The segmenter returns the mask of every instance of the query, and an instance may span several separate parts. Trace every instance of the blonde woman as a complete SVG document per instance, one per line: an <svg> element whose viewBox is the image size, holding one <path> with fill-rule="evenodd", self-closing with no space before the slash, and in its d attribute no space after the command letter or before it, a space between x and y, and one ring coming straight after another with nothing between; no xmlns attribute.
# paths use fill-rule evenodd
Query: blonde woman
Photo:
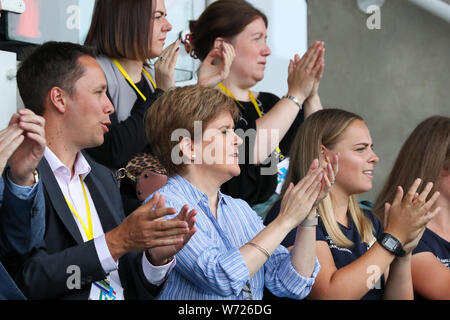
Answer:
<svg viewBox="0 0 450 320"><path fill-rule="evenodd" d="M374 169L379 159L373 150L373 145L370 133L362 118L355 114L337 109L325 109L317 112L310 116L300 128L291 150L291 161L287 181L294 183L305 176L305 163L315 158L320 158L321 166L325 166L335 155L339 153L339 170L328 195L319 205L320 219L316 235L316 250L322 269L317 278L309 297L315 299L413 299L411 273L411 252L417 244L420 232L437 211L429 211L440 194L434 194L429 201L425 201L433 185L428 183L422 193L415 195L421 180L416 180L405 195L402 188L398 187L392 206L386 204L387 224L386 229L370 211L360 209L356 196L371 189ZM284 244L289 245L286 240Z"/></svg>

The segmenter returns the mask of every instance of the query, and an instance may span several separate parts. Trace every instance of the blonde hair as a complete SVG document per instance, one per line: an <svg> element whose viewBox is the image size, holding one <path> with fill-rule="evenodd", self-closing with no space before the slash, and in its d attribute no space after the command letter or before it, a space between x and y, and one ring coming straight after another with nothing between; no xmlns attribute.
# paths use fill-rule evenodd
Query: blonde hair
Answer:
<svg viewBox="0 0 450 320"><path fill-rule="evenodd" d="M285 194L287 188L291 182L295 184L308 174L310 163L315 159L321 159L321 146L331 149L336 145L343 132L356 120L364 121L360 116L343 110L335 109L326 109L316 112L308 117L300 127L297 133L290 151L290 164L288 174L282 190L281 197ZM318 206L322 221L328 234L336 245L340 247L349 247L353 246L353 242L348 239L340 229L335 217L332 202L332 191ZM353 194L349 199L348 211L357 228L363 242L370 244L374 240L373 231L373 226L370 220L359 207L357 197Z"/></svg>

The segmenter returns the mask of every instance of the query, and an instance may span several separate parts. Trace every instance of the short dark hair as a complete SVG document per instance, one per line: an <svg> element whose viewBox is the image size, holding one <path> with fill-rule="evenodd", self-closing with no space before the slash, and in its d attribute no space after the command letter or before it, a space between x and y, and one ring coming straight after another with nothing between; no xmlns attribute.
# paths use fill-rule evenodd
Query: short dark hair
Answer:
<svg viewBox="0 0 450 320"><path fill-rule="evenodd" d="M153 25L153 18L154 0L97 0L95 6L90 28L84 44L93 48L97 55L104 55L113 58L124 58L134 60L144 61L151 57L151 41Z"/></svg>
<svg viewBox="0 0 450 320"><path fill-rule="evenodd" d="M196 21L191 21L190 24L192 50L190 55L203 61L212 49L216 38L221 37L226 39L230 39L242 32L248 24L259 18L262 18L267 28L268 22L266 15L254 7L249 3L243 0L220 0L209 5Z"/></svg>
<svg viewBox="0 0 450 320"><path fill-rule="evenodd" d="M51 88L56 86L66 91L71 95L76 81L83 76L85 69L77 60L82 56L87 56L94 57L93 51L90 49L77 44L66 42L52 42L45 43L31 51L24 61L20 64L17 74L17 82L20 95L24 103L25 107L40 115L44 114L44 108L45 100Z"/></svg>

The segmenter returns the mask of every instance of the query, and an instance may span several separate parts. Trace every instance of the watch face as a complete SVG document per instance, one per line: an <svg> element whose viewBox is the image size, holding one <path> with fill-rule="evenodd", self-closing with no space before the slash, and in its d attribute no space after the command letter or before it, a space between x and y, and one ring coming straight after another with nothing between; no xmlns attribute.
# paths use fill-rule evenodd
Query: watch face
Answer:
<svg viewBox="0 0 450 320"><path fill-rule="evenodd" d="M387 233L383 233L380 237L379 242L380 240L380 243L384 248L392 253L397 256L404 256L405 252L403 251L401 242L399 241L393 236Z"/></svg>
<svg viewBox="0 0 450 320"><path fill-rule="evenodd" d="M385 239L385 245L393 250L395 249L397 245L397 240L396 242L393 238L389 237Z"/></svg>

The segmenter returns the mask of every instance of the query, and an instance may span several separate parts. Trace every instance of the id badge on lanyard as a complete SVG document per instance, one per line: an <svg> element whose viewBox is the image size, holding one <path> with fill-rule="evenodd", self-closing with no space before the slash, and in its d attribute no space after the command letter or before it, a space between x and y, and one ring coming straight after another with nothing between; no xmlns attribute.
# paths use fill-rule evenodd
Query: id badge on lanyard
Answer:
<svg viewBox="0 0 450 320"><path fill-rule="evenodd" d="M89 300L124 300L123 292L123 288L118 284L111 280L109 276L104 280L98 281L92 284L90 293Z"/></svg>
<svg viewBox="0 0 450 320"><path fill-rule="evenodd" d="M124 300L123 289L120 284L113 281L109 276L104 280L95 282L91 285L91 289L89 297L89 300ZM86 204L88 222L86 226L81 217L66 197L65 199L67 204L74 215L80 222L85 232L88 241L92 240L94 236L92 220L91 216L91 212L87 195L82 178L79 176L80 181L83 191Z"/></svg>
<svg viewBox="0 0 450 320"><path fill-rule="evenodd" d="M275 192L278 194L280 194L282 189L282 187L287 177L288 170L289 166L289 159L287 156L286 158L278 163L277 168L277 186Z"/></svg>

